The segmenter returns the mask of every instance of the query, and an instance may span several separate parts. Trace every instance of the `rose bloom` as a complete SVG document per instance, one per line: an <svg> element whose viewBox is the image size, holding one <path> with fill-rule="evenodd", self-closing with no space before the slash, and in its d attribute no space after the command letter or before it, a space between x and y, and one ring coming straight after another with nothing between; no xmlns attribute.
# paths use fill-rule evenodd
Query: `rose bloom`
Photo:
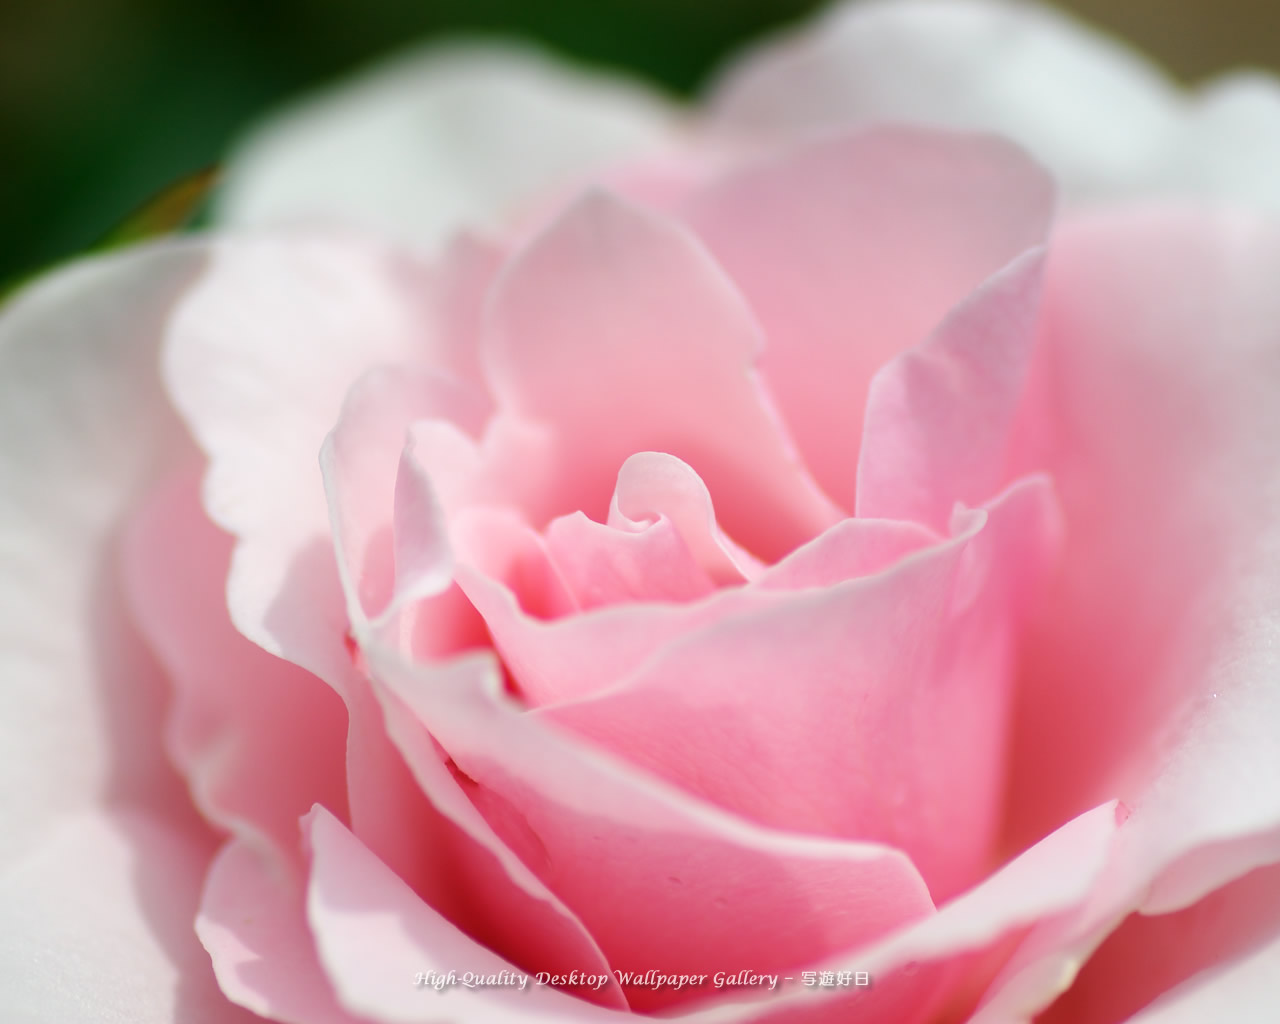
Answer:
<svg viewBox="0 0 1280 1024"><path fill-rule="evenodd" d="M31 285L0 312L0 524L5 780L0 885L0 1018L20 1022L608 1022L641 1013L699 1023L1273 1021L1280 1003L1280 222L1280 91L1264 77L1235 77L1186 96L1133 56L1041 9L955 2L844 7L730 66L697 112L521 51L489 47L417 53L268 123L230 162L215 233L86 260Z"/></svg>

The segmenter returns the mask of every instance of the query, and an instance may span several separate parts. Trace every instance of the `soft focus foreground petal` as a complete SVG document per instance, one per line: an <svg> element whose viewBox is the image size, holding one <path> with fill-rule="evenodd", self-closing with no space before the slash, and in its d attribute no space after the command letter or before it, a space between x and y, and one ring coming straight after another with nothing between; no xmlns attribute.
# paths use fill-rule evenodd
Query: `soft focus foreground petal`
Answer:
<svg viewBox="0 0 1280 1024"><path fill-rule="evenodd" d="M630 1020L630 1015L604 1009L530 980L524 991L514 986L466 987L458 983L440 990L415 982L419 975L473 972L486 975L515 971L513 965L458 930L421 900L333 817L319 807L305 822L313 862L307 893L307 915L322 961L345 1006L382 1022L421 1022L425 1024L523 1024L527 1022L606 1022Z"/></svg>
<svg viewBox="0 0 1280 1024"><path fill-rule="evenodd" d="M1191 96L1183 130L1157 173L1163 174L1165 189L1215 197L1280 211L1280 78L1260 72L1234 72L1208 82Z"/></svg>
<svg viewBox="0 0 1280 1024"><path fill-rule="evenodd" d="M1044 6L995 0L871 0L838 5L790 37L766 43L730 69L710 98L711 115L718 127L734 133L761 132L789 135L835 126L889 120L997 132L1023 144L1055 171L1070 196L1127 189L1144 182L1179 126L1177 94L1172 84L1138 55Z"/></svg>
<svg viewBox="0 0 1280 1024"><path fill-rule="evenodd" d="M169 1024L176 1019L208 1024L244 1019L222 998L191 930L199 881L213 848L161 746L164 681L129 620L115 574L114 532L131 504L169 459L189 450L180 426L166 407L156 368L161 324L202 261L201 247L184 242L141 248L74 264L27 288L0 309L0 667L5 702L0 721L4 826L0 831L0 918L5 924L0 960L0 1018L42 1024L70 1021Z"/></svg>
<svg viewBox="0 0 1280 1024"><path fill-rule="evenodd" d="M160 744L164 687L126 615L115 574L115 532L130 506L168 459L190 449L176 420L167 409L155 366L163 320L204 259L199 247L164 245L74 264L19 293L0 310L0 673L5 682L5 705L0 720L6 769L0 775L7 827L0 831L0 862L17 855L65 813L86 809L106 797L183 797Z"/></svg>
<svg viewBox="0 0 1280 1024"><path fill-rule="evenodd" d="M1054 202L1054 183L1025 154L1001 139L899 128L869 130L810 143L708 185L685 200L682 213L741 290L764 329L767 341L758 366L806 461L823 488L847 510L854 508L855 471L869 382L892 357L924 341L953 306L1025 250L1044 241ZM977 501L989 497L994 488L967 498Z"/></svg>
<svg viewBox="0 0 1280 1024"><path fill-rule="evenodd" d="M171 822L152 811L123 807L114 810L92 809L61 815L58 826L44 831L38 844L0 871L0 1015L16 1024L62 1024L72 1021L88 1024L244 1024L257 1019L226 1002L192 930L201 884L213 850L212 836L205 830ZM25 777L38 778L34 765L26 765Z"/></svg>
<svg viewBox="0 0 1280 1024"><path fill-rule="evenodd" d="M523 503L536 527L558 514L581 511L602 522L619 465L637 451L665 451L686 461L705 480L727 531L754 553L774 559L840 518L803 469L753 369L763 341L758 325L735 288L698 241L679 224L604 193L592 192L576 202L511 261L494 286L483 354L492 389L506 417L543 425L554 439L549 471Z"/></svg>
<svg viewBox="0 0 1280 1024"><path fill-rule="evenodd" d="M974 505L996 491L1005 477L1013 427L1034 350L1044 265L1044 250L1037 248L1024 253L951 313L927 342L896 357L873 378L867 400L865 430L858 462L857 515L911 520L943 529L957 502Z"/></svg>
<svg viewBox="0 0 1280 1024"><path fill-rule="evenodd" d="M305 881L297 866L266 858L247 840L232 839L218 852L205 883L196 930L212 961L222 990L234 1002L270 1019L288 1024L356 1024L355 1019L341 1009L318 960L315 943L307 927L305 904Z"/></svg>
<svg viewBox="0 0 1280 1024"><path fill-rule="evenodd" d="M212 266L180 308L170 328L165 361L165 380L175 403L210 461L203 495L209 518L238 539L227 590L234 625L255 643L331 681L347 667L341 639L346 627L342 596L331 562L327 508L316 457L352 383L374 365L412 361L416 352L428 352L429 330L418 305L429 281L425 269L407 257L352 237L339 239L291 238L224 242L217 247ZM306 601L281 601L289 584L306 590Z"/></svg>
<svg viewBox="0 0 1280 1024"><path fill-rule="evenodd" d="M868 941L933 910L923 883L905 855L884 846L801 837L755 828L578 744L571 737L524 712L503 697L497 665L485 655L446 666L412 665L371 639L366 646L373 675L402 701L410 723L432 735L474 787L471 796L499 836L520 851L533 872L578 915L616 971L732 972L749 963L764 969L794 967ZM710 992L710 988L679 992L632 986L626 992L634 1010L655 1009Z"/></svg>
<svg viewBox="0 0 1280 1024"><path fill-rule="evenodd" d="M1181 911L1153 916L1133 914L1091 954L1070 988L1046 1013L1037 1018L1039 1024L1068 1024L1075 1021L1120 1021L1199 972L1250 954L1280 936L1280 864L1257 870L1215 891ZM1248 1009L1227 1005L1205 1019L1237 1020L1231 1009ZM1280 991L1278 987L1269 1008L1273 1016Z"/></svg>
<svg viewBox="0 0 1280 1024"><path fill-rule="evenodd" d="M305 222L351 225L371 229L423 247L436 247L460 227L494 226L531 195L600 164L661 145L675 130L674 110L640 86L566 67L531 48L480 43L472 46L432 46L413 51L280 114L260 127L231 159L217 210L222 223L253 226Z"/></svg>
<svg viewBox="0 0 1280 1024"><path fill-rule="evenodd" d="M1280 295L1273 285L1280 268L1280 224L1241 215L1155 210L1086 218L1061 232L1047 276L1042 364L1034 369L1026 420L1027 461L1049 469L1058 487L1068 528L1062 568L1030 636L1015 733L1011 817L1013 846L1102 793L1120 796L1134 811L1120 832L1109 877L1077 920L1039 937L1011 969L1020 1011L1031 1015L1057 996L1066 977L1131 910L1159 913L1179 910L1235 878L1280 858L1280 741L1274 723L1280 719L1280 487L1273 441L1280 433Z"/></svg>
<svg viewBox="0 0 1280 1024"><path fill-rule="evenodd" d="M1056 508L1045 480L1026 481L973 519L954 540L920 552L881 574L783 596L757 613L738 615L676 640L627 678L583 701L549 707L538 713L694 793L771 827L889 844L908 852L939 902L971 884L988 871L1000 818L1015 636L1056 548Z"/></svg>
<svg viewBox="0 0 1280 1024"><path fill-rule="evenodd" d="M731 67L710 97L713 123L732 134L755 133L789 136L823 127L884 121L899 121L996 132L1023 144L1052 169L1071 201L1160 193L1210 196L1280 210L1280 151L1276 142L1280 105L1280 81L1266 73L1232 74L1186 94L1135 51L1047 6L1001 0L856 0L840 5L791 36L766 43Z"/></svg>
<svg viewBox="0 0 1280 1024"><path fill-rule="evenodd" d="M199 474L185 471L165 482L131 520L125 539L123 566L126 587L137 624L165 669L175 695L166 733L171 756L186 776L197 806L209 820L245 838L262 853L262 842L286 860L298 857L298 818L319 801L346 818L345 768L347 716L340 697L318 677L267 653L235 631L228 617L225 584L233 540L209 522L199 502Z"/></svg>
<svg viewBox="0 0 1280 1024"><path fill-rule="evenodd" d="M1236 1024L1272 1024L1280 999L1280 938L1276 938L1268 945L1246 957L1225 966L1203 972L1162 997L1150 1007L1131 1019L1129 1024L1201 1024L1206 1021L1229 1020Z"/></svg>

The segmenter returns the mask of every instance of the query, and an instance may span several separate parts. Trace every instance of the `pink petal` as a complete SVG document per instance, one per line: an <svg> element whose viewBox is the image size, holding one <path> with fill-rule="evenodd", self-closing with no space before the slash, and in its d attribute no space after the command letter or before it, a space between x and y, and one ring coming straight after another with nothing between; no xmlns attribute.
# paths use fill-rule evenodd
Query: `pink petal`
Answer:
<svg viewBox="0 0 1280 1024"><path fill-rule="evenodd" d="M708 595L717 588L698 564L676 527L665 518L634 532L593 522L580 512L554 519L546 529L547 552L572 593L579 608L587 609L635 601L691 601Z"/></svg>
<svg viewBox="0 0 1280 1024"><path fill-rule="evenodd" d="M834 522L839 513L811 483L785 437L752 368L762 345L759 329L735 289L694 238L676 224L599 192L579 200L511 262L495 286L484 356L493 391L506 415L542 425L550 433L552 452L549 470L523 504L536 526L559 514L581 510L598 521L604 518L615 472L627 457L641 450L665 451L685 460L702 476L722 513L726 529L755 553L776 558Z"/></svg>
<svg viewBox="0 0 1280 1024"><path fill-rule="evenodd" d="M1053 204L1053 186L1046 174L1019 151L1001 140L892 128L815 142L711 184L688 199L684 215L745 295L768 337L759 368L806 460L823 488L846 509L854 509L855 472L868 388L875 372L894 356L923 341L953 306L1024 250L1044 241Z"/></svg>
<svg viewBox="0 0 1280 1024"><path fill-rule="evenodd" d="M458 930L420 900L337 820L319 808L306 822L313 863L307 894L307 915L323 963L345 1007L384 1022L519 1024L534 1021L597 1022L632 1019L531 981L526 989L458 986L435 991L414 981L427 972L496 974L515 970L512 964Z"/></svg>
<svg viewBox="0 0 1280 1024"><path fill-rule="evenodd" d="M125 543L124 566L129 597L138 625L161 661L175 693L166 739L175 761L186 776L197 804L208 819L287 858L297 856L297 818L319 801L346 818L345 765L347 715L339 697L320 680L296 666L271 656L239 634L229 622L224 589L233 540L213 527L199 506L198 475L186 472L170 479L132 519Z"/></svg>
<svg viewBox="0 0 1280 1024"><path fill-rule="evenodd" d="M1206 1020L1228 1019L1246 1024L1267 1024L1280 997L1277 981L1280 976L1280 938L1276 938L1263 948L1243 958L1197 975L1160 999L1148 1009L1132 1018L1132 1024L1198 1024Z"/></svg>
<svg viewBox="0 0 1280 1024"><path fill-rule="evenodd" d="M722 584L739 582L756 577L764 569L760 562L736 544L720 530L706 485L693 469L673 456L657 452L641 452L628 457L619 472L608 520L611 526L627 526L665 517L671 521L700 565L704 567L712 579Z"/></svg>
<svg viewBox="0 0 1280 1024"><path fill-rule="evenodd" d="M530 867L540 856L539 843L513 806L492 799L446 757L396 696L380 686L378 692L385 714L388 733L404 756L422 790L430 800L429 818L434 838L432 850L433 883L417 889L431 907L470 936L530 971L547 970L558 972L589 969L595 973L607 973L608 965L596 942L579 919ZM589 989L564 986L601 1005L626 1006L619 986L612 982ZM500 835L488 816L503 824Z"/></svg>
<svg viewBox="0 0 1280 1024"><path fill-rule="evenodd" d="M227 591L233 622L249 639L334 683L347 669L344 601L331 562L327 508L315 459L351 385L367 368L384 363L411 362L416 349L427 347L427 323L419 310L414 288L427 286L426 270L406 257L349 237L339 239L287 238L219 243L211 268L185 300L171 324L165 363L166 382L175 403L210 462L203 495L209 516L238 540Z"/></svg>
<svg viewBox="0 0 1280 1024"><path fill-rule="evenodd" d="M1013 422L1020 403L1035 342L1044 262L1044 249L1032 249L983 284L976 293L951 312L927 342L896 357L873 377L867 400L863 441L858 463L857 515L918 521L940 528L946 524L956 503L975 504L998 490L1006 474Z"/></svg>
<svg viewBox="0 0 1280 1024"><path fill-rule="evenodd" d="M1082 1020L1127 1020L1132 1014L1190 977L1251 953L1280 936L1280 864L1256 870L1180 911L1163 915L1131 915L1091 955L1069 989L1039 1020L1041 1024L1062 1024ZM1251 1006L1226 1002L1213 1017L1235 1020Z"/></svg>
<svg viewBox="0 0 1280 1024"><path fill-rule="evenodd" d="M578 915L615 970L739 970L744 963L789 968L872 939L895 926L931 913L931 905L919 876L902 854L882 846L799 837L758 829L640 776L621 764L593 754L501 699L495 665L483 656L445 669L411 665L377 643L366 647L375 676L390 688L481 792L490 825L507 842L526 851L530 868ZM691 996L634 987L626 993L636 1010L654 1009Z"/></svg>
<svg viewBox="0 0 1280 1024"><path fill-rule="evenodd" d="M1001 810L1005 729L1011 694L1014 634L1054 548L1052 496L1043 480L1018 486L963 528L954 540L920 553L881 573L821 589L783 593L764 610L730 617L673 642L632 674L584 701L547 708L538 713L708 800L775 828L885 843L907 851L939 901L971 884L988 870Z"/></svg>
<svg viewBox="0 0 1280 1024"><path fill-rule="evenodd" d="M757 576L757 585L730 589L702 601L679 605L652 603L610 606L555 619L564 602L529 605L530 595L556 593L554 567L538 547L535 533L516 516L480 509L460 515L454 522L454 538L471 549L459 559L458 584L478 612L525 700L537 706L582 698L626 677L670 643L702 631L730 615L772 607L779 600L775 592L824 585L880 571L908 553L933 543L937 536L918 524L852 519L843 521ZM539 571L516 576L507 568L496 568L497 553L518 546L537 555L531 565Z"/></svg>
<svg viewBox="0 0 1280 1024"><path fill-rule="evenodd" d="M1048 467L1059 485L1068 529L1063 568L1030 639L1014 736L1011 841L1019 843L1102 793L1118 795L1134 810L1120 833L1111 872L1084 915L1042 935L1015 966L1028 1014L1052 1001L1063 963L1080 963L1131 910L1162 914L1183 908L1252 869L1280 860L1280 764L1277 620L1280 537L1273 438L1280 437L1280 298L1273 284L1280 267L1280 234L1273 225L1241 215L1151 210L1093 216L1062 231L1049 264L1045 304L1046 332L1020 437L1027 443L1020 461Z"/></svg>
<svg viewBox="0 0 1280 1024"><path fill-rule="evenodd" d="M243 839L228 840L214 861L205 884L196 930L212 961L221 988L228 998L259 1015L288 1024L357 1024L356 1019L339 1008L332 988L318 961L315 943L307 929L304 903L305 883L293 867L265 858Z"/></svg>

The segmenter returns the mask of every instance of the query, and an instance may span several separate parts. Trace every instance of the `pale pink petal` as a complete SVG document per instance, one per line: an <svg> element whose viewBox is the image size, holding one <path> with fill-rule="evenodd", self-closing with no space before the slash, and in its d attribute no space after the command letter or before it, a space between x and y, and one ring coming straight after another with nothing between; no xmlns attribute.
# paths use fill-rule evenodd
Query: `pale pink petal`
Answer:
<svg viewBox="0 0 1280 1024"><path fill-rule="evenodd" d="M1085 915L1039 937L1010 969L1022 1009L1032 1014L1056 997L1063 966L1078 965L1131 910L1158 913L1177 911L1252 869L1280 859L1280 732L1280 624L1280 500L1273 440L1280 435L1280 295L1273 285L1280 268L1280 233L1272 223L1225 214L1152 210L1093 216L1070 226L1057 237L1047 276L1043 362L1033 373L1022 461L1047 467L1059 486L1068 532L1063 568L1029 645L1015 733L1010 841L1021 842L1103 793L1121 797L1134 811L1119 835L1112 871Z"/></svg>
<svg viewBox="0 0 1280 1024"><path fill-rule="evenodd" d="M552 706L537 713L693 793L775 828L887 843L908 852L939 902L975 882L991 866L1004 782L1004 747L1017 631L1055 548L1055 512L1049 487L1042 480L1024 483L966 523L954 540L911 556L886 572L815 590L781 593L767 609L731 617L674 641L627 678L581 702Z"/></svg>
<svg viewBox="0 0 1280 1024"><path fill-rule="evenodd" d="M1280 936L1280 864L1256 870L1178 912L1153 916L1132 914L1089 957L1070 988L1038 1021L1042 1024L1068 1024L1075 1021L1126 1020L1139 1009L1198 973L1244 956ZM1226 1003L1219 1010L1217 1018L1236 1020L1236 1013L1248 1007Z"/></svg>
<svg viewBox="0 0 1280 1024"><path fill-rule="evenodd" d="M382 1022L434 1024L524 1024L528 1022L620 1022L634 1019L631 1015L607 1010L531 980L523 992L514 987L467 987L460 984L438 991L415 980L430 972L496 974L516 971L515 966L459 930L425 904L333 817L319 809L306 820L312 864L307 897L307 915L321 958L344 1006Z"/></svg>
<svg viewBox="0 0 1280 1024"><path fill-rule="evenodd" d="M203 246L185 242L142 247L73 264L8 298L0 312L0 667L5 702L0 717L0 803L4 816L0 848L0 1019L38 1024L135 1022L139 1024L229 1024L247 1019L222 997L191 929L202 874L212 852L212 835L199 821L161 746L165 681L129 619L115 568L115 542L121 519L170 458L192 454L166 403L155 368L163 320L202 262Z"/></svg>
<svg viewBox="0 0 1280 1024"><path fill-rule="evenodd" d="M0 1013L4 1020L29 1024L116 1024L122 1020L135 1024L247 1024L256 1019L229 1003L216 984L209 963L192 930L204 874L213 852L213 836L187 819L119 805L62 814L20 858L7 860L0 875ZM28 764L25 777L36 779L35 764Z"/></svg>
<svg viewBox="0 0 1280 1024"><path fill-rule="evenodd" d="M177 407L210 461L203 496L209 517L238 539L227 591L233 622L249 639L333 682L346 670L344 602L332 564L326 502L315 459L352 383L367 369L380 364L412 362L416 350L427 351L430 323L420 314L415 289L429 281L426 270L406 256L348 237L340 239L284 239L222 242L211 268L183 303L171 325L165 359L166 383ZM302 592L290 601L289 586Z"/></svg>
<svg viewBox="0 0 1280 1024"><path fill-rule="evenodd" d="M864 432L858 463L857 515L911 520L942 528L956 503L975 504L996 491L1006 476L1012 425L1021 400L1035 343L1045 252L1037 247L1015 260L951 313L925 343L896 357L873 377L867 398Z"/></svg>
<svg viewBox="0 0 1280 1024"><path fill-rule="evenodd" d="M551 434L552 454L546 471L522 503L538 527L555 515L581 510L598 521L604 520L618 467L637 451L665 451L688 462L706 482L728 532L756 554L776 558L837 520L838 512L816 489L790 446L753 369L762 344L759 328L732 284L696 240L678 224L596 191L578 201L513 259L495 285L484 344L485 367L504 416L543 425Z"/></svg>
<svg viewBox="0 0 1280 1024"><path fill-rule="evenodd" d="M1150 1007L1131 1019L1131 1024L1199 1024L1212 1020L1230 1020L1235 1024L1271 1024L1280 1000L1280 938L1275 938L1265 947L1229 964L1201 973L1159 999Z"/></svg>
<svg viewBox="0 0 1280 1024"><path fill-rule="evenodd" d="M534 869L543 858L538 839L524 823L519 809L477 786L441 749L414 719L401 700L382 686L377 691L385 713L387 732L403 754L423 792L428 796L434 840L432 854L434 882L417 890L430 906L473 938L530 971L545 970L560 972L586 969L607 974L608 962L578 917L540 880ZM626 1001L615 981L587 989L577 985L563 986L601 1005L626 1006Z"/></svg>
<svg viewBox="0 0 1280 1024"><path fill-rule="evenodd" d="M224 224L259 226L304 222L355 225L425 248L438 247L461 227L497 226L534 193L603 164L666 142L677 131L677 112L658 95L633 82L569 67L530 47L490 44L424 46L402 55L321 96L308 99L263 124L231 158L217 209Z"/></svg>
<svg viewBox="0 0 1280 1024"><path fill-rule="evenodd" d="M265 857L242 838L228 841L214 860L205 884L195 930L213 963L222 991L239 1005L270 1019L288 1024L359 1024L338 1006L332 988L319 963L314 942L307 928L305 905L305 878L293 867Z"/></svg>
<svg viewBox="0 0 1280 1024"><path fill-rule="evenodd" d="M466 386L418 367L400 365L373 369L355 382L345 400L338 421L320 449L320 466L329 503L340 573L349 574L344 583L359 599L348 611L351 617L389 615L401 604L440 592L451 582L452 568L444 536L443 509L426 474L415 457L409 426L416 420L443 420L474 436L483 429L485 411L482 397Z"/></svg>
<svg viewBox="0 0 1280 1024"><path fill-rule="evenodd" d="M693 555L714 580L722 584L741 582L756 577L763 569L762 563L735 543L719 528L710 496L705 484L692 468L673 456L658 452L641 452L628 457L620 469L609 511L609 526L625 526L647 522L663 516L673 523Z"/></svg>
<svg viewBox="0 0 1280 1024"><path fill-rule="evenodd" d="M923 341L952 307L1024 250L1043 241L1053 206L1053 185L1046 173L1004 140L888 127L811 143L713 183L687 199L683 214L742 291L768 337L760 370L807 462L826 492L851 511L854 506L855 473L868 387L875 372L898 353Z"/></svg>
<svg viewBox="0 0 1280 1024"><path fill-rule="evenodd" d="M845 0L795 32L765 42L732 64L710 93L710 120L716 132L754 140L788 138L824 129L890 121L997 132L1027 147L1052 169L1070 201L1094 201L1141 195L1204 195L1280 211L1280 177L1273 172L1280 155L1280 79L1264 72L1232 73L1186 92L1139 53L1046 4L987 0Z"/></svg>
<svg viewBox="0 0 1280 1024"><path fill-rule="evenodd" d="M426 801L382 727L380 709L357 670L348 647L348 602L336 567L323 479L316 460L324 439L337 420L349 387L369 368L389 363L410 363L431 353L433 321L420 307L430 293L430 274L414 258L350 237L331 239L278 237L271 240L228 240L219 244L213 266L182 305L171 325L164 369L169 390L210 462L203 495L206 513L237 540L226 591L232 622L246 638L322 678L345 698L350 724L347 749L348 802L353 830L411 884L423 884L431 833L423 824Z"/></svg>
<svg viewBox="0 0 1280 1024"><path fill-rule="evenodd" d="M126 588L138 627L163 665L175 694L166 735L173 759L186 776L197 806L209 820L287 859L297 856L298 818L318 801L346 818L345 767L347 716L340 697L320 679L265 652L236 632L228 617L225 590L232 540L209 522L199 504L198 473L186 472L173 477L152 494L143 509L132 518L126 538L123 563Z"/></svg>
<svg viewBox="0 0 1280 1024"><path fill-rule="evenodd" d="M674 523L664 518L636 530L619 529L590 520L580 512L554 519L545 530L547 553L574 596L576 605L583 610L614 604L638 601L692 601L715 592L715 584L695 559Z"/></svg>
<svg viewBox="0 0 1280 1024"><path fill-rule="evenodd" d="M452 524L454 539L464 548L457 574L458 585L483 618L493 642L524 699L535 706L578 699L625 678L669 643L698 632L733 614L767 609L779 602L778 592L827 585L886 569L905 554L936 542L938 536L918 524L846 519L757 576L756 585L731 588L700 601L685 604L655 603L613 605L562 617L568 592L557 586L558 573L539 547L536 533L515 515L482 508L460 514ZM497 555L506 550L525 550L532 557L520 575L512 571L510 557L499 563ZM531 604L531 597L559 594L554 602L545 597Z"/></svg>
<svg viewBox="0 0 1280 1024"><path fill-rule="evenodd" d="M1161 151L1178 130L1177 92L1172 82L1134 52L1045 5L983 0L869 0L837 4L789 36L766 42L734 64L710 94L712 120L723 131L788 137L824 128L890 121L997 132L1026 146L1053 169L1072 195L1112 194L1143 186L1159 171Z"/></svg>
<svg viewBox="0 0 1280 1024"><path fill-rule="evenodd" d="M74 264L17 293L0 308L0 641L0 678L4 678L4 706L0 718L0 806L5 807L5 827L0 830L0 864L23 853L66 815L93 808L106 798L155 799L179 806L188 802L160 743L166 690L161 675L129 619L116 574L115 533L131 505L169 461L191 450L164 399L155 366L165 316L203 262L203 248L188 244L147 247Z"/></svg>
<svg viewBox="0 0 1280 1024"><path fill-rule="evenodd" d="M503 699L497 665L483 655L447 668L410 664L369 637L365 645L373 675L390 688L478 790L471 794L500 838L524 850L529 867L578 915L615 970L642 972L651 969L690 971L737 970L745 963L790 968L873 939L904 923L930 914L932 907L920 878L903 854L884 846L794 836L759 829L634 772L619 762L593 753ZM688 999L692 994L633 987L626 991L634 1009L653 1009Z"/></svg>

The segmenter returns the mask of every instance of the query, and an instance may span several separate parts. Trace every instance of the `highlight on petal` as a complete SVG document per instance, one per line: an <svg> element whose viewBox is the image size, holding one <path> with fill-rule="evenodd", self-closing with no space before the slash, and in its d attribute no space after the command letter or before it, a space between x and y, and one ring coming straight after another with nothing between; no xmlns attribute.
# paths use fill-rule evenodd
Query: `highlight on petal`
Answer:
<svg viewBox="0 0 1280 1024"><path fill-rule="evenodd" d="M507 215L539 191L613 160L663 144L676 130L676 113L665 101L634 83L568 67L531 48L495 43L429 47L412 51L280 113L257 129L231 158L217 211L221 222L239 227L308 223L368 228L423 249L436 249L459 228L498 226Z"/></svg>
<svg viewBox="0 0 1280 1024"><path fill-rule="evenodd" d="M1042 168L1004 140L900 127L881 127L809 141L713 181L686 198L680 211L734 281L763 327L766 338L759 371L821 487L849 511L855 508L855 477L870 382L880 368L904 351L924 342L953 307L1027 249L1044 243L1053 209L1054 185ZM999 486L995 481L986 493L966 495L966 501L985 501Z"/></svg>

